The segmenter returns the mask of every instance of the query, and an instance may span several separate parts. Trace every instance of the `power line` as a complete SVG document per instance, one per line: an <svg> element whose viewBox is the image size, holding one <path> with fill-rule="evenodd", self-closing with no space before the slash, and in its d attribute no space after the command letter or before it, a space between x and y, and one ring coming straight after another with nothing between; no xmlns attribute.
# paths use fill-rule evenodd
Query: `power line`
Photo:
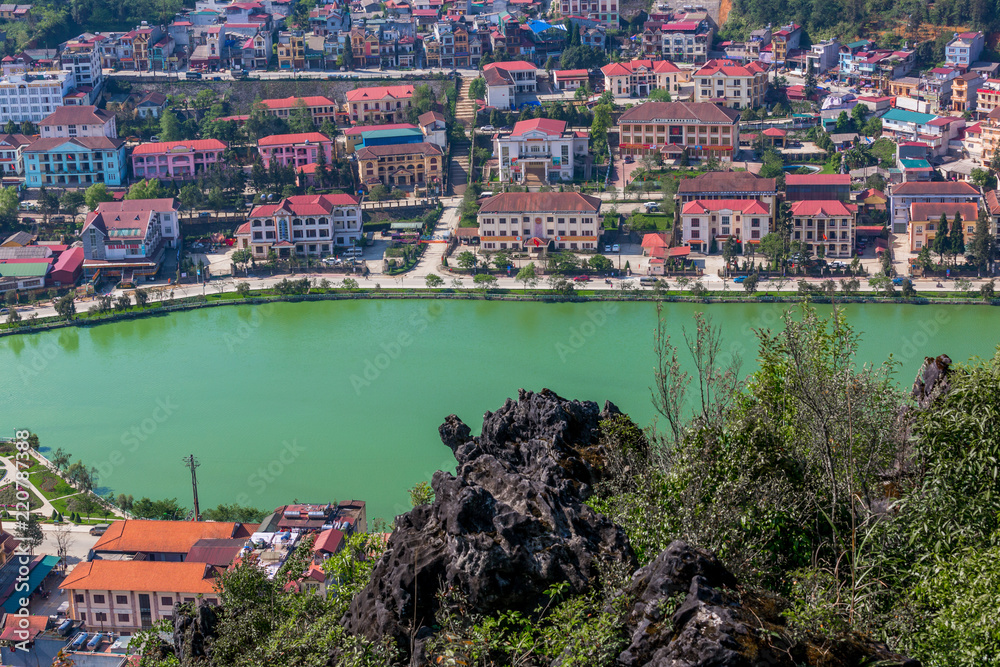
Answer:
<svg viewBox="0 0 1000 667"><path fill-rule="evenodd" d="M191 454L183 459L185 465L189 467L191 471L193 493L194 515L194 520L199 520L200 516L196 474L196 468L200 466L200 462Z"/></svg>

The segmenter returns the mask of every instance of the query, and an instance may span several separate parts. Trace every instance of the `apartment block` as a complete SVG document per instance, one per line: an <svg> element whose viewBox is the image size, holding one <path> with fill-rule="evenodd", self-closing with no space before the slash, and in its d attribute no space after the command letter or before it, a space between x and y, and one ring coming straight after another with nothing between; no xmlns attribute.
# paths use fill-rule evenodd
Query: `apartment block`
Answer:
<svg viewBox="0 0 1000 667"><path fill-rule="evenodd" d="M527 192L523 193L505 193L493 196L483 203L477 216L483 249L492 251L510 249L527 252L531 255L540 255L547 250L587 250L596 249L602 221L600 199L579 193Z"/></svg>

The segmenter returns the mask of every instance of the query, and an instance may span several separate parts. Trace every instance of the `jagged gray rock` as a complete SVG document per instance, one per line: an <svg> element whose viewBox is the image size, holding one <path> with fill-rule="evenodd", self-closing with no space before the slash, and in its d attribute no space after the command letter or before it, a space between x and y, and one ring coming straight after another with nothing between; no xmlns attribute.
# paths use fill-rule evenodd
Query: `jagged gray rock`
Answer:
<svg viewBox="0 0 1000 667"><path fill-rule="evenodd" d="M949 377L952 360L946 355L940 355L936 358L926 357L923 364L917 374L912 391L912 395L921 409L926 409L940 396L950 389Z"/></svg>
<svg viewBox="0 0 1000 667"><path fill-rule="evenodd" d="M537 393L521 390L517 401L508 400L498 411L484 415L482 436L472 437L469 427L452 414L439 429L442 441L452 449L459 464L455 475L439 471L432 477L435 501L398 517L385 554L376 566L371 583L353 601L343 621L347 631L373 639L393 637L404 655L430 635L442 587L460 591L471 612L491 614L499 610L531 611L545 602L544 592L554 583L568 582L573 594L589 589L598 573L598 560L605 559L634 567L636 561L622 529L582 503L601 476L604 456L599 441L601 419L621 413L608 402L602 412L594 402L567 401L547 389Z"/></svg>
<svg viewBox="0 0 1000 667"><path fill-rule="evenodd" d="M219 607L201 600L197 603L177 603L174 609L174 652L180 664L185 665L204 659L211 665L211 645L216 636L219 619Z"/></svg>

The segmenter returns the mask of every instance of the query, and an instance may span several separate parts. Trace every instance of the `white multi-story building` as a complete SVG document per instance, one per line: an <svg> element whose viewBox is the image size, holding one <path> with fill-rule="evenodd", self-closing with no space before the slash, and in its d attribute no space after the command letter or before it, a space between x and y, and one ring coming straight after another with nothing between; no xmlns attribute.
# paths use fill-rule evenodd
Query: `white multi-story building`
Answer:
<svg viewBox="0 0 1000 667"><path fill-rule="evenodd" d="M60 58L62 68L73 73L75 87L82 92L87 92L87 98L84 103L93 103L103 84L103 73L101 59L101 45L108 40L107 36L85 33L60 45Z"/></svg>
<svg viewBox="0 0 1000 667"><path fill-rule="evenodd" d="M893 233L907 234L911 205L915 203L974 203L978 205L982 199L982 193L969 183L960 181L923 182L919 181L909 181L895 185L890 195L890 221Z"/></svg>
<svg viewBox="0 0 1000 667"><path fill-rule="evenodd" d="M31 138L21 134L0 134L0 176L9 177L24 175L24 168L23 151L31 142Z"/></svg>
<svg viewBox="0 0 1000 667"><path fill-rule="evenodd" d="M176 248L180 238L180 222L178 200L171 198L162 198L158 199L139 199L105 202L99 203L95 212L110 215L122 215L140 213L151 210L155 215L160 228L160 236L165 242L167 247Z"/></svg>
<svg viewBox="0 0 1000 667"><path fill-rule="evenodd" d="M16 123L27 121L38 123L64 104L64 98L73 89L73 75L63 70L37 73L13 74L0 77L0 125L12 120Z"/></svg>
<svg viewBox="0 0 1000 667"><path fill-rule="evenodd" d="M597 21L607 29L617 29L619 25L619 0L561 0L561 13L563 17L574 16L582 16Z"/></svg>
<svg viewBox="0 0 1000 667"><path fill-rule="evenodd" d="M711 60L692 75L694 86L694 101L715 103L735 109L756 108L762 105L768 84L767 68L756 61L743 66L727 60Z"/></svg>
<svg viewBox="0 0 1000 667"><path fill-rule="evenodd" d="M116 120L114 114L97 108L93 106L64 106L58 108L43 118L39 124L42 138L64 137L69 138L98 137L117 138Z"/></svg>
<svg viewBox="0 0 1000 667"><path fill-rule="evenodd" d="M524 183L531 181L538 185L554 180L573 180L575 163L585 161L588 151L589 135L585 132L566 132L566 122L549 119L534 119L517 122L509 134L497 134L495 140L496 153L500 164L500 180L504 182L513 181Z"/></svg>
<svg viewBox="0 0 1000 667"><path fill-rule="evenodd" d="M610 91L614 97L647 97L653 90L660 89L668 91L672 96L676 96L680 91L681 70L670 61L658 60L637 59L627 62L611 63L601 68L604 78L605 90Z"/></svg>
<svg viewBox="0 0 1000 667"><path fill-rule="evenodd" d="M524 61L512 61L487 64L482 70L486 85L486 101L488 105L503 110L516 109L516 95L531 94L537 93L537 74L538 68L535 64Z"/></svg>
<svg viewBox="0 0 1000 667"><path fill-rule="evenodd" d="M601 199L573 192L526 192L500 194L487 199L482 205L478 214L479 232L483 249L493 251L509 249L526 250L531 254L541 254L552 245L557 250L596 250L602 219L600 213Z"/></svg>
<svg viewBox="0 0 1000 667"><path fill-rule="evenodd" d="M330 254L335 246L351 246L361 237L362 222L360 202L355 196L344 194L306 195L289 197L276 204L257 206L248 217L248 222L241 226L236 234L238 247L251 249L254 258L265 259L272 250L279 259L295 256L318 256Z"/></svg>
<svg viewBox="0 0 1000 667"><path fill-rule="evenodd" d="M853 256L854 241L856 229L857 205L845 204L837 200L809 200L791 202L792 241L808 245L814 257L819 257L821 247L823 256L829 258L849 258Z"/></svg>

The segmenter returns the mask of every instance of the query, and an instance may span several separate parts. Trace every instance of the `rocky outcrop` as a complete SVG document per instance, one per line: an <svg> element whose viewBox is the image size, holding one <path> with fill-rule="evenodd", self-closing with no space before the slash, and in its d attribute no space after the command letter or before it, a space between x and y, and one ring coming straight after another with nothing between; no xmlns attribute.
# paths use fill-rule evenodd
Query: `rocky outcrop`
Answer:
<svg viewBox="0 0 1000 667"><path fill-rule="evenodd" d="M784 604L776 597L741 589L734 578L714 555L676 540L649 564L637 572L623 592L630 604L625 620L625 632L631 643L618 657L619 664L631 667L727 667L820 665L834 667L864 664L880 664L907 667L919 667L919 663L894 654L884 646L860 637L847 637L815 644L807 640L791 640L780 612Z"/></svg>
<svg viewBox="0 0 1000 667"><path fill-rule="evenodd" d="M439 429L442 441L451 448L458 463L456 474L438 471L431 480L436 500L398 517L386 551L374 570L371 583L354 599L343 622L348 631L374 640L392 636L404 654L431 634L441 588L459 592L471 613L492 614L502 609L530 612L546 601L544 593L553 583L568 582L570 594L584 591L594 583L601 559L635 566L634 557L622 529L582 504L601 477L604 457L599 440L599 421L620 412L609 402L602 412L594 402L568 401L547 390L536 393L521 390L517 401L508 400L498 411L484 415L482 435L473 438L469 427L452 414Z"/></svg>
<svg viewBox="0 0 1000 667"><path fill-rule="evenodd" d="M940 396L947 392L950 388L949 376L952 360L946 355L940 355L935 358L926 357L918 373L913 385L912 394L920 408L926 409Z"/></svg>
<svg viewBox="0 0 1000 667"><path fill-rule="evenodd" d="M197 603L178 603L174 609L174 652L180 664L187 665L203 661L211 665L211 645L216 637L219 619L219 607L201 600Z"/></svg>

